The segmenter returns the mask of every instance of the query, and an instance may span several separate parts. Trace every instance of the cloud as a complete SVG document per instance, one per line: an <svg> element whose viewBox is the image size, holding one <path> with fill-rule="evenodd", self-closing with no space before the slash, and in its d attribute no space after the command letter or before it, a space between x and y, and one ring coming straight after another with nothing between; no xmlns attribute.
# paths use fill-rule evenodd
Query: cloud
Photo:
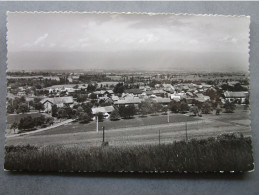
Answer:
<svg viewBox="0 0 259 195"><path fill-rule="evenodd" d="M34 41L34 45L37 45L44 42L47 38L48 37L48 33L45 33L45 34L39 37Z"/></svg>

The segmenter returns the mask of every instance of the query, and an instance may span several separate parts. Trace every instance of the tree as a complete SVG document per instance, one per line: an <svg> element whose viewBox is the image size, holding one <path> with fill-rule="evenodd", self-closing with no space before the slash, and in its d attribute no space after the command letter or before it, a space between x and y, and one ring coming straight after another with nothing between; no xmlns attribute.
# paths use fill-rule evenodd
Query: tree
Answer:
<svg viewBox="0 0 259 195"><path fill-rule="evenodd" d="M139 106L140 113L143 117L144 116L152 112L151 106L151 102L148 101L144 101L140 103Z"/></svg>
<svg viewBox="0 0 259 195"><path fill-rule="evenodd" d="M154 102L153 102L151 107L152 111L152 112L156 114L158 112L162 109L162 105L158 103Z"/></svg>
<svg viewBox="0 0 259 195"><path fill-rule="evenodd" d="M7 113L10 114L14 113L14 109L13 105L9 104L8 103L7 109Z"/></svg>
<svg viewBox="0 0 259 195"><path fill-rule="evenodd" d="M57 118L67 118L68 116L67 111L66 113L66 109L62 108L59 108L57 112Z"/></svg>
<svg viewBox="0 0 259 195"><path fill-rule="evenodd" d="M98 120L99 122L103 122L104 116L102 112L98 112L97 114L96 112L96 117L98 117Z"/></svg>
<svg viewBox="0 0 259 195"><path fill-rule="evenodd" d="M18 123L16 122L15 122L11 125L11 130L12 128L14 132L15 134L15 132L18 127Z"/></svg>
<svg viewBox="0 0 259 195"><path fill-rule="evenodd" d="M207 102L205 102L202 107L202 113L205 114L209 114L211 111L211 104Z"/></svg>
<svg viewBox="0 0 259 195"><path fill-rule="evenodd" d="M97 99L97 95L93 93L91 93L89 97L91 99Z"/></svg>
<svg viewBox="0 0 259 195"><path fill-rule="evenodd" d="M53 107L51 109L52 117L57 117L57 115L58 109L56 104L55 104L51 106Z"/></svg>
<svg viewBox="0 0 259 195"><path fill-rule="evenodd" d="M18 129L22 130L26 129L30 129L34 127L35 125L34 126L34 121L31 116L26 116L28 117L21 118L19 123L18 125Z"/></svg>
<svg viewBox="0 0 259 195"><path fill-rule="evenodd" d="M113 90L114 93L116 94L120 94L124 92L125 88L123 84L124 83L120 83L116 84Z"/></svg>
<svg viewBox="0 0 259 195"><path fill-rule="evenodd" d="M90 92L94 92L96 90L96 86L91 84L89 84L87 88L87 91Z"/></svg>
<svg viewBox="0 0 259 195"><path fill-rule="evenodd" d="M216 108L216 115L220 115L221 110L218 106L218 108Z"/></svg>
<svg viewBox="0 0 259 195"><path fill-rule="evenodd" d="M94 117L93 116L92 111L92 105L89 103L85 104L84 102L81 106L82 107L84 112L87 113L90 118Z"/></svg>
<svg viewBox="0 0 259 195"><path fill-rule="evenodd" d="M65 110L67 115L67 118L73 118L74 117L74 113L71 107L69 106L64 107Z"/></svg>
<svg viewBox="0 0 259 195"><path fill-rule="evenodd" d="M227 100L226 101L224 105L225 111L227 113L233 113L236 107L236 105L234 103Z"/></svg>
<svg viewBox="0 0 259 195"><path fill-rule="evenodd" d="M30 111L28 105L25 103L21 103L18 108L17 111L17 113L22 113L29 112Z"/></svg>
<svg viewBox="0 0 259 195"><path fill-rule="evenodd" d="M110 117L111 122L112 121L119 120L120 116L118 111L116 110L115 110L111 112Z"/></svg>
<svg viewBox="0 0 259 195"><path fill-rule="evenodd" d="M133 117L136 113L136 110L134 105L130 105L126 107L127 109L126 108L128 118L129 118Z"/></svg>
<svg viewBox="0 0 259 195"><path fill-rule="evenodd" d="M182 101L180 104L180 109L181 113L185 113L189 111L189 107L187 103L185 102L187 101Z"/></svg>
<svg viewBox="0 0 259 195"><path fill-rule="evenodd" d="M178 102L174 100L172 100L169 105L170 110L174 113L179 113L180 109L180 102Z"/></svg>
<svg viewBox="0 0 259 195"><path fill-rule="evenodd" d="M34 108L40 112L40 111L44 109L44 105L40 102L38 102L34 104Z"/></svg>
<svg viewBox="0 0 259 195"><path fill-rule="evenodd" d="M119 109L119 113L122 118L124 118L128 119L134 116L136 112L135 107L134 105L130 105L128 106L121 106Z"/></svg>
<svg viewBox="0 0 259 195"><path fill-rule="evenodd" d="M87 113L81 112L79 115L78 119L80 123L89 123L91 120L91 118Z"/></svg>
<svg viewBox="0 0 259 195"><path fill-rule="evenodd" d="M198 116L197 115L199 112L199 110L197 106L193 106L190 108L190 112L192 112L194 116Z"/></svg>
<svg viewBox="0 0 259 195"><path fill-rule="evenodd" d="M164 106L163 106L161 110L162 110L163 114L167 114L168 108Z"/></svg>

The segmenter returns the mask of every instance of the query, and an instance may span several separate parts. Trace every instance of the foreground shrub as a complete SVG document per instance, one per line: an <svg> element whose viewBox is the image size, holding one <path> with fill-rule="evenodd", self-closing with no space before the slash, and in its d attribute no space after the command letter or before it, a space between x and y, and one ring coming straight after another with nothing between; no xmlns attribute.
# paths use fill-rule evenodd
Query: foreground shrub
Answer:
<svg viewBox="0 0 259 195"><path fill-rule="evenodd" d="M4 168L10 170L39 171L39 170L46 171L97 171L101 172L110 171L174 171L178 172L187 171L191 172L198 171L245 171L252 170L254 166L252 154L251 138L246 138L240 135L223 135L216 138L212 138L200 140L193 139L188 142L182 141L169 144L155 145L148 145L116 147L112 146L83 148L81 147L48 146L39 148L32 146L11 146L5 147L6 151Z"/></svg>

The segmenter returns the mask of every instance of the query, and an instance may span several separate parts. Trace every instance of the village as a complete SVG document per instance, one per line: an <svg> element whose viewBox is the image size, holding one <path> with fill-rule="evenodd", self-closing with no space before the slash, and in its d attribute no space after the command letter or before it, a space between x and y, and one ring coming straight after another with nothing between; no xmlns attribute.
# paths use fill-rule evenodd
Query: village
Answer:
<svg viewBox="0 0 259 195"><path fill-rule="evenodd" d="M135 115L143 119L147 116L169 115L171 113L179 113L195 117L201 117L205 114L210 114L219 115L223 112L229 113L233 113L237 105L242 105L247 108L249 103L248 85L248 81L243 74L231 74L232 76L222 73L209 74L183 73L172 74L164 73L144 73L140 72L136 73L127 72L121 73L90 72L86 73L66 73L26 72L13 72L7 73L8 88L7 105L7 135L20 134L44 128L53 128L66 123L77 122L82 124L89 123L96 120L98 132L98 123L106 120L117 121L125 119L133 119Z"/></svg>

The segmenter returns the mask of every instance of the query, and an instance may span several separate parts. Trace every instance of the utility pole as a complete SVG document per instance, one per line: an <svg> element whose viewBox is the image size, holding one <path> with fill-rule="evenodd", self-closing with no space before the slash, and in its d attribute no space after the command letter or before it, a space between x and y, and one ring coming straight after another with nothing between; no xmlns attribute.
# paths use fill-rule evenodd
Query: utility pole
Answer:
<svg viewBox="0 0 259 195"><path fill-rule="evenodd" d="M98 134L98 116L96 116L96 131Z"/></svg>
<svg viewBox="0 0 259 195"><path fill-rule="evenodd" d="M103 133L103 144L105 141L105 127L104 126L102 127Z"/></svg>

